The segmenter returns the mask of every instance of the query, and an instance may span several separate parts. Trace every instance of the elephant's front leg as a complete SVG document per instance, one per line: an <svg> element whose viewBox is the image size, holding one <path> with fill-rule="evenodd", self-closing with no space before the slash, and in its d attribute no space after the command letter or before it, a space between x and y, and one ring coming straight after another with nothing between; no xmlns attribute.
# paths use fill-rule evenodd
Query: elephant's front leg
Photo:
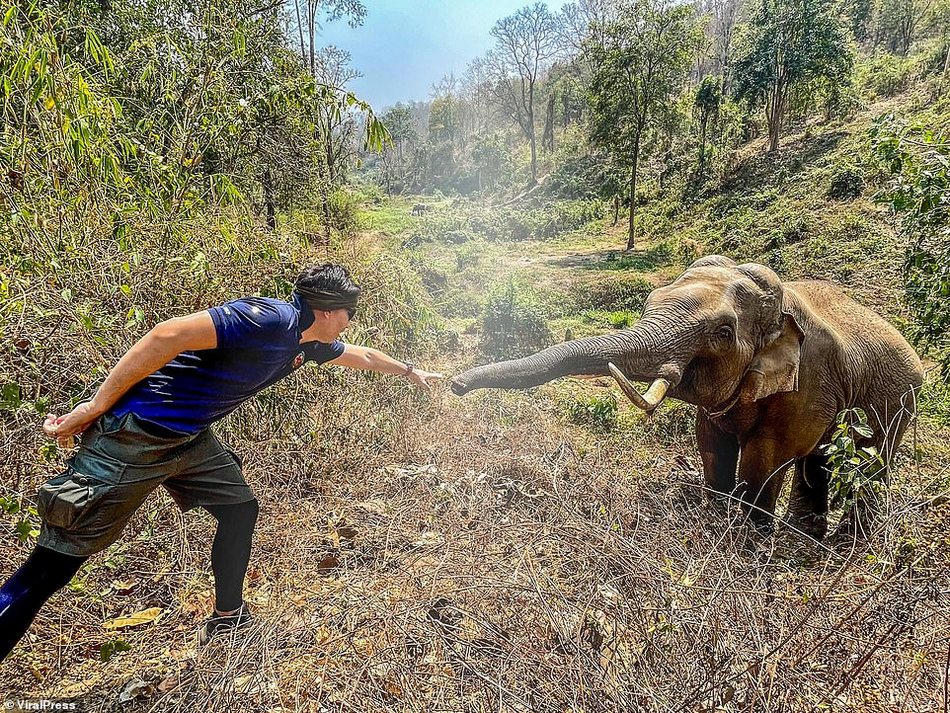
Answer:
<svg viewBox="0 0 950 713"><path fill-rule="evenodd" d="M759 530L771 532L774 527L774 513L776 501L780 492L787 469L795 460L795 452L781 438L770 434L758 434L751 437L742 444L738 488L744 506L751 521Z"/></svg>
<svg viewBox="0 0 950 713"><path fill-rule="evenodd" d="M696 434L698 447L702 461L706 485L715 492L730 493L736 488L736 471L739 454L739 442L737 437L720 429L701 409L697 409Z"/></svg>
<svg viewBox="0 0 950 713"><path fill-rule="evenodd" d="M828 490L828 458L818 453L813 453L796 461L796 471L789 504L789 523L816 539L823 538L827 530Z"/></svg>

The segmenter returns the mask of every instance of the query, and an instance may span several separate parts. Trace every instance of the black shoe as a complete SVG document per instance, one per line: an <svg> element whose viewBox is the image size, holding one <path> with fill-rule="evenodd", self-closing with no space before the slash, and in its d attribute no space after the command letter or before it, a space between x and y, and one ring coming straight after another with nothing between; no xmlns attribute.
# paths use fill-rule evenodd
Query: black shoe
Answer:
<svg viewBox="0 0 950 713"><path fill-rule="evenodd" d="M246 602L242 602L240 609L234 614L228 615L220 615L216 613L206 621L199 634L199 642L203 644L207 643L211 638L222 633L228 633L245 626L249 624L253 621L253 617Z"/></svg>

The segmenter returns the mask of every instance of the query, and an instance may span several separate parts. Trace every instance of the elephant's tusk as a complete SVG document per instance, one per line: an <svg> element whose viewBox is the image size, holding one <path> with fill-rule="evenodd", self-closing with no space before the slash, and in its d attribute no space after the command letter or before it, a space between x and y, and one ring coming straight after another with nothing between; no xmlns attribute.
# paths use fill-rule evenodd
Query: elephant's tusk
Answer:
<svg viewBox="0 0 950 713"><path fill-rule="evenodd" d="M627 379L620 369L612 363L608 363L608 368L611 374L615 379L626 396L637 406L648 413L653 411L663 400L670 385L667 380L660 378L654 380L645 394L641 395L634 385Z"/></svg>

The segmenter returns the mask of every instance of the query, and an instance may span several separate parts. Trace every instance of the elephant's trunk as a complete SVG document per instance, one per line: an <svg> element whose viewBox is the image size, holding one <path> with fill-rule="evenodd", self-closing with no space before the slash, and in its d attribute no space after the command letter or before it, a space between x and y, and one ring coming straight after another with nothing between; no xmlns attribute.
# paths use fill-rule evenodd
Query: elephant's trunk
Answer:
<svg viewBox="0 0 950 713"><path fill-rule="evenodd" d="M645 405L629 397L642 408L650 410L661 401L667 388L675 387L682 375L682 369L686 362L692 331L680 328L677 333L671 331L671 325L665 320L642 320L632 329L610 334L565 342L524 358L480 366L464 372L453 379L452 388L455 393L461 395L475 389L488 388L520 389L538 385L563 376L572 375L605 375L613 372L610 365L619 370L627 379L637 381L653 381L659 378L666 382L666 386L657 385L647 394L648 400Z"/></svg>

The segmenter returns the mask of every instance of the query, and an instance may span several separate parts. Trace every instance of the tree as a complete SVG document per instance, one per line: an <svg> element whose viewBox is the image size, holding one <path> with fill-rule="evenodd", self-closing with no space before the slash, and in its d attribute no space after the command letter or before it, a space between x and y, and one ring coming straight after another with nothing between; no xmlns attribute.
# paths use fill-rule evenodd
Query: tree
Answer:
<svg viewBox="0 0 950 713"><path fill-rule="evenodd" d="M708 74L702 81L697 89L694 101L694 105L699 113L700 123L700 143L698 169L699 176L703 175L706 159L706 146L708 122L718 114L722 98L722 87L718 78Z"/></svg>
<svg viewBox="0 0 950 713"><path fill-rule="evenodd" d="M638 170L644 151L646 133L660 124L663 114L672 111L675 98L687 78L691 63L691 52L698 29L690 7L663 0L638 0L625 6L618 20L600 29L603 42L590 42L588 48L594 69L589 97L591 113L591 141L606 150L617 164L626 167L629 177L629 218L627 250L635 248L635 213Z"/></svg>
<svg viewBox="0 0 950 713"><path fill-rule="evenodd" d="M381 116L381 120L388 130L392 144L382 153L382 165L383 179L388 194L392 195L396 190L403 191L408 172L408 155L418 135L413 125L412 111L409 106L398 103Z"/></svg>
<svg viewBox="0 0 950 713"><path fill-rule="evenodd" d="M316 75L319 51L316 45L316 37L321 24L321 18L331 22L344 17L348 18L348 23L352 28L361 25L366 15L365 5L359 0L293 0L294 12L297 26L299 43L301 57L312 74Z"/></svg>
<svg viewBox="0 0 950 713"><path fill-rule="evenodd" d="M872 29L872 21L874 17L876 4L875 0L844 0L843 7L844 14L850 20L851 30L855 40L862 43L867 41L870 37Z"/></svg>
<svg viewBox="0 0 950 713"><path fill-rule="evenodd" d="M448 92L433 99L430 105L428 125L429 161L428 170L430 178L435 182L444 181L450 177L455 168L455 140L458 133L458 125L457 104L452 93Z"/></svg>
<svg viewBox="0 0 950 713"><path fill-rule="evenodd" d="M743 4L743 0L702 0L700 4L701 9L709 16L707 31L713 44L713 71L722 76L722 87L724 92L728 92L731 84L731 65L733 50L733 43L739 12Z"/></svg>
<svg viewBox="0 0 950 713"><path fill-rule="evenodd" d="M513 121L518 124L529 143L531 154L531 184L537 183L537 154L535 120L535 109L537 85L542 73L559 52L559 33L555 18L543 3L536 3L498 21L490 32L496 45L488 54L487 59L492 76L492 88Z"/></svg>
<svg viewBox="0 0 950 713"><path fill-rule="evenodd" d="M950 377L950 136L937 134L931 129L906 124L889 114L878 119L871 135L873 151L889 180L876 197L878 201L888 205L899 219L903 234L909 239L903 267L908 302L917 320L914 330L915 343L936 349L944 377Z"/></svg>
<svg viewBox="0 0 950 713"><path fill-rule="evenodd" d="M793 90L808 83L821 80L832 85L839 84L851 73L852 57L845 31L838 18L831 0L763 0L751 19L747 46L735 64L735 95L753 105L764 105L769 132L768 153L778 151L782 122Z"/></svg>
<svg viewBox="0 0 950 713"><path fill-rule="evenodd" d="M876 42L885 42L889 51L902 55L907 54L921 27L930 17L935 0L882 0L878 10Z"/></svg>
<svg viewBox="0 0 950 713"><path fill-rule="evenodd" d="M311 69L317 83L335 96L336 101L317 105L313 114L314 136L317 147L316 153L319 175L318 191L326 227L330 222L330 193L344 181L348 163L355 158L358 151L356 136L358 129L356 118L346 105L346 84L362 75L350 66L350 53L331 46L318 51Z"/></svg>

